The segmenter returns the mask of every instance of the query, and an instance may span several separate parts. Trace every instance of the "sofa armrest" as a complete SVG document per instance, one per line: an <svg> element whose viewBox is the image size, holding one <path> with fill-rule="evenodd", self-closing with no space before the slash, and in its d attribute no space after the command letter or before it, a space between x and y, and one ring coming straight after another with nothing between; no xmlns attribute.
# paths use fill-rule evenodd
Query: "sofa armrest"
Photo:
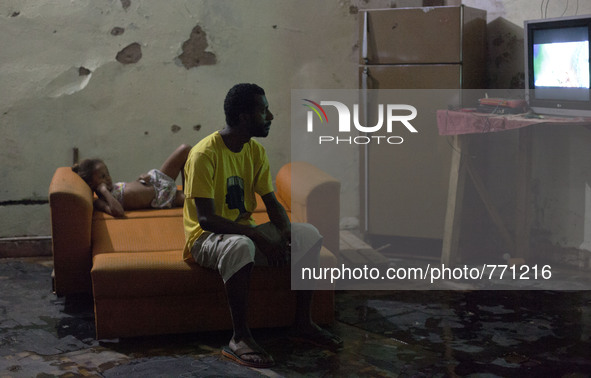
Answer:
<svg viewBox="0 0 591 378"><path fill-rule="evenodd" d="M89 186L69 167L60 167L55 172L49 187L49 197L52 239L52 247L54 263L54 286L57 295L61 296L75 293L92 292L90 273L92 264L91 241L91 226L93 210L93 195Z"/></svg>
<svg viewBox="0 0 591 378"><path fill-rule="evenodd" d="M291 213L292 221L309 223L315 226L324 237L324 246L337 256L339 255L340 188L340 182L325 172L311 164L304 162L292 162L283 166L278 173L276 179L277 195L283 203L287 205Z"/></svg>

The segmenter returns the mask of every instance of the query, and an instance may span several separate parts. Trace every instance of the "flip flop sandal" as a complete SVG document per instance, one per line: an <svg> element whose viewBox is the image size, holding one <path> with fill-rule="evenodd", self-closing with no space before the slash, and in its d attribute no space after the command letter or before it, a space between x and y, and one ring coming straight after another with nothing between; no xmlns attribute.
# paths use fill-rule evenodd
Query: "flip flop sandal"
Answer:
<svg viewBox="0 0 591 378"><path fill-rule="evenodd" d="M222 355L227 358L241 365L249 367L258 368L268 368L274 366L274 362L271 356L265 352L247 347L240 348L233 352L227 345L222 350ZM257 362L246 360L243 357L249 355L254 355L263 356L271 360L268 362L257 363Z"/></svg>

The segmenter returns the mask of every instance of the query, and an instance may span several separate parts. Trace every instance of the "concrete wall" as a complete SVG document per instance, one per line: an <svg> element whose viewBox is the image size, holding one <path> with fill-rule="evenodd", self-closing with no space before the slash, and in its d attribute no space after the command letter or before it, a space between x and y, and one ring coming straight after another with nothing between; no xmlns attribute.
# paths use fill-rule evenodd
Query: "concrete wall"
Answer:
<svg viewBox="0 0 591 378"><path fill-rule="evenodd" d="M224 126L222 102L227 91L236 82L256 82L265 88L276 119L270 136L264 143L268 149L274 172L290 159L290 88L356 88L357 7L349 1L229 0L190 1L126 0L58 0L50 2L34 0L7 0L0 3L0 86L3 92L0 101L0 236L50 235L47 195L48 184L56 167L72 165L73 148L78 148L80 158L103 157L115 180L131 180L151 168L158 167L175 147L182 143L194 144L205 135ZM345 213L353 214L357 210L345 202Z"/></svg>
<svg viewBox="0 0 591 378"><path fill-rule="evenodd" d="M5 0L0 3L0 134L0 237L50 235L47 189L55 167L72 165L73 148L79 149L80 158L102 156L116 180L131 180L144 171L158 166L179 143L194 144L202 137L224 125L222 102L227 90L236 82L257 82L266 89L275 120L271 135L265 140L274 172L290 159L290 90L298 88L357 88L357 9L413 5L419 1L353 0L203 0L199 1L117 0L57 0L50 2L35 0ZM536 137L534 174L537 235L560 246L588 248L591 237L591 196L587 152L590 135L588 130L539 130ZM522 24L525 19L574 14L591 13L590 2L549 1L547 9L529 0L463 0L464 4L488 10L491 85L502 88L519 87L523 69ZM346 218L357 218L359 210L357 182L344 172L357 171L358 156L323 163L322 167L338 178L347 177L343 187L341 215ZM515 153L515 136L509 133L493 137L482 160L489 170L487 182L496 186ZM509 210L511 203L505 199L510 189L500 188L500 207ZM496 160L505 155L505 163Z"/></svg>

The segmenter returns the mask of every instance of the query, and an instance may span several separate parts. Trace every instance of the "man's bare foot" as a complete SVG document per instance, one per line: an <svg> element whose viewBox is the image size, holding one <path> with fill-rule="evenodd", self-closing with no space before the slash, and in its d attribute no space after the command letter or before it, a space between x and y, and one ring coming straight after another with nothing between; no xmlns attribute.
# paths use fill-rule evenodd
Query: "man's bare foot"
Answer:
<svg viewBox="0 0 591 378"><path fill-rule="evenodd" d="M248 338L239 341L231 340L228 346L222 350L222 354L226 357L242 365L257 368L267 368L273 366L274 362L273 358L260 347L252 338Z"/></svg>

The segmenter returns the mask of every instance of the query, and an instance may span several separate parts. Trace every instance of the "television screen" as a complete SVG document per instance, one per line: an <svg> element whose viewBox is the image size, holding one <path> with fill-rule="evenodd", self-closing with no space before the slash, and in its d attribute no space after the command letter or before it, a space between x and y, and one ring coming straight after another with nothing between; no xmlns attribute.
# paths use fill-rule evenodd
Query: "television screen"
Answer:
<svg viewBox="0 0 591 378"><path fill-rule="evenodd" d="M591 109L590 87L591 83L590 46L591 16L578 16L580 17L526 21L525 25L526 41L526 83L529 93L530 106L537 112L554 114L589 115L580 110Z"/></svg>
<svg viewBox="0 0 591 378"><path fill-rule="evenodd" d="M580 88L589 88L589 66L588 47L589 43L587 41L569 42L560 43L534 44L534 81L535 87L557 87Z"/></svg>

